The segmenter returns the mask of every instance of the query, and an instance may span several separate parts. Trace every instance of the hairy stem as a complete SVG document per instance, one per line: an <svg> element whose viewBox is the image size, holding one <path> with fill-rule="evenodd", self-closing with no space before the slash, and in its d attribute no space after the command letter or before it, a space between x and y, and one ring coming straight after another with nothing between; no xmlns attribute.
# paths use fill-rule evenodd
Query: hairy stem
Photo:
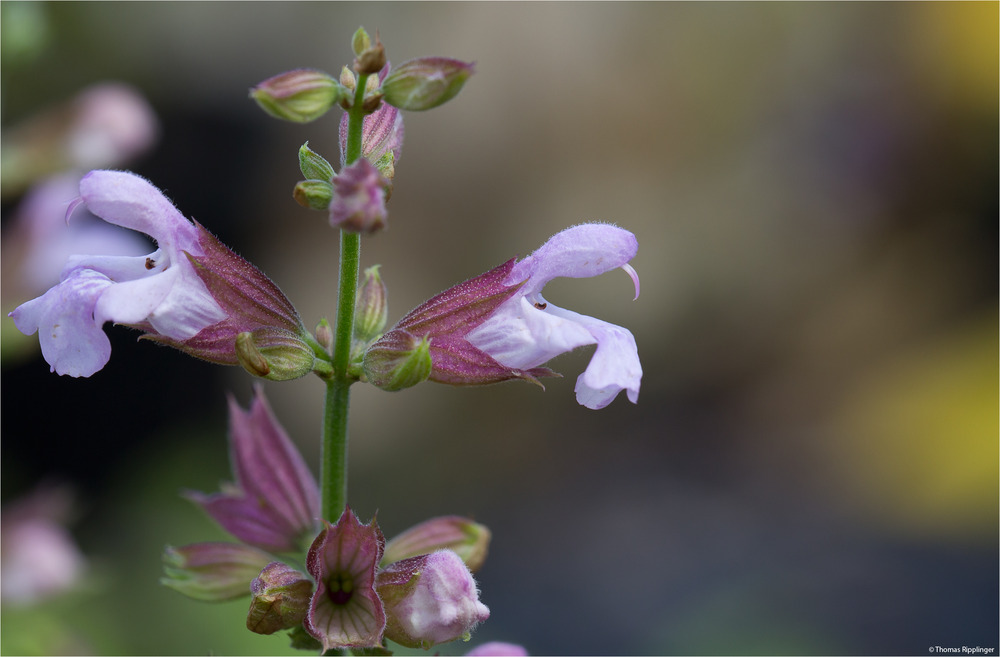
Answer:
<svg viewBox="0 0 1000 657"><path fill-rule="evenodd" d="M348 431L349 389L355 379L349 374L351 344L354 327L354 316L360 261L360 235L340 230L340 265L337 310L332 356L333 376L327 380L326 402L323 423L323 436L321 458L321 492L323 517L335 523L347 506ZM361 156L364 89L369 75L359 75L353 104L348 113L348 134L345 157L346 164L351 164Z"/></svg>

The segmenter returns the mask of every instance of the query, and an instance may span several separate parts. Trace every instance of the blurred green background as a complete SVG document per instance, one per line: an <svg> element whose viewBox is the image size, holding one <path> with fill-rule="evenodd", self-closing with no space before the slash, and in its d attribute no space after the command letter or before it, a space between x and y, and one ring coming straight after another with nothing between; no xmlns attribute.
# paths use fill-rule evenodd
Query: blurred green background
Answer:
<svg viewBox="0 0 1000 657"><path fill-rule="evenodd" d="M495 532L490 557L477 579L492 616L468 644L444 646L441 654L458 654L487 639L521 643L533 654L928 654L928 647L998 646L998 3L6 3L2 15L2 118L5 131L99 81L124 81L145 94L161 122L158 145L128 165L281 285L309 326L332 313L338 239L322 217L292 202L300 144L337 159L337 116L299 126L266 117L246 96L251 85L290 68L315 67L335 73L350 60L349 37L359 25L380 33L393 63L432 53L476 62L476 73L456 100L430 113L409 113L386 232L363 241L362 265L380 264L390 292L390 322L438 291L534 248L563 227L590 220L613 221L638 235L642 296L634 302L626 275L552 282L545 293L553 303L629 327L636 337L645 373L638 406L622 397L597 413L576 405L572 391L589 349L553 361L563 380L458 390L430 384L394 394L354 387L349 502L363 520L375 514L388 537L433 514L470 514ZM184 488L210 491L227 478L225 393L248 403L252 382L244 372L206 365L108 326L115 346L110 365L87 381L57 377L3 316L2 494L9 503L45 482L69 483L76 495L69 527L89 563L83 580L69 593L31 605L3 602L0 650L6 654L293 654L283 636L261 638L244 630L245 602L213 606L189 600L158 585L162 547L224 537L200 511L177 494ZM309 378L264 386L277 414L316 471L323 386ZM4 180L4 236L22 192ZM26 298L12 298L5 269L4 315Z"/></svg>

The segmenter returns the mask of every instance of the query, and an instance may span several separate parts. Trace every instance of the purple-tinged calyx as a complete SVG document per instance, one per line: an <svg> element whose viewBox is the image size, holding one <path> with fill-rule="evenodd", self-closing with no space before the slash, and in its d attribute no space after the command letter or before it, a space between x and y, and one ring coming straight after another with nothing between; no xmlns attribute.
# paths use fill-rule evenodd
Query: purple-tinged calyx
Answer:
<svg viewBox="0 0 1000 657"><path fill-rule="evenodd" d="M250 95L266 113L277 118L299 123L310 122L318 118L340 102L347 94L346 89L333 77L321 71L310 69L297 69L276 75L260 83L250 91Z"/></svg>
<svg viewBox="0 0 1000 657"><path fill-rule="evenodd" d="M375 521L363 526L348 507L334 526L328 523L312 543L307 556L307 569L316 581L316 589L311 601L304 625L309 634L322 643L324 651L340 648L374 647L381 645L386 619L384 608L374 588L377 566L382 556L385 540Z"/></svg>
<svg viewBox="0 0 1000 657"><path fill-rule="evenodd" d="M406 61L388 74L382 82L381 88L385 103L404 110L419 111L431 109L444 103L456 96L474 71L474 65L454 59L439 57L424 57Z"/></svg>
<svg viewBox="0 0 1000 657"><path fill-rule="evenodd" d="M397 108L384 103L377 109L363 118L362 132L361 155L376 167L388 183L387 196L391 195L391 186L394 176L396 163L400 160L404 133L403 117ZM340 141L341 167L345 166L348 131L348 117L345 112L341 120L339 132ZM384 78L389 68L387 64L380 74L380 78Z"/></svg>
<svg viewBox="0 0 1000 657"><path fill-rule="evenodd" d="M537 382L537 378L554 375L548 368L514 368L503 365L491 356L468 341L465 336L486 320L505 302L518 292L519 285L506 282L514 265L513 259L496 268L438 294L411 311L369 348L361 365L370 383L386 389L400 389L385 385L393 379L401 360L401 354L421 348L425 342L433 364L428 377L432 381L456 385L483 385L514 379L522 379Z"/></svg>
<svg viewBox="0 0 1000 657"><path fill-rule="evenodd" d="M492 534L488 528L467 518L456 516L442 516L430 519L412 527L388 541L386 545L382 563L387 564L444 549L449 549L457 554L471 572L475 572L484 564Z"/></svg>
<svg viewBox="0 0 1000 657"><path fill-rule="evenodd" d="M222 492L209 495L193 492L187 494L227 531L245 543L273 552L291 552L315 534L320 514L318 488L315 480L288 436L275 417L259 387L249 410L245 411L230 397L230 456L236 485L225 485Z"/></svg>
<svg viewBox="0 0 1000 657"><path fill-rule="evenodd" d="M250 591L249 584L273 558L269 553L250 546L223 542L205 542L178 547L166 547L163 558L165 576L161 579L161 583L189 597L204 601L225 601L248 595Z"/></svg>

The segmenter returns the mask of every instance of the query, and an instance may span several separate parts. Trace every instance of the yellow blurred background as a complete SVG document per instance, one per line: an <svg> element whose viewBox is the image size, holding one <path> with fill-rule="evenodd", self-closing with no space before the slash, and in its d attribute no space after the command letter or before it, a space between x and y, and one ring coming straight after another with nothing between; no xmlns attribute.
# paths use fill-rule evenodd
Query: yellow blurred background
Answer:
<svg viewBox="0 0 1000 657"><path fill-rule="evenodd" d="M129 166L280 284L309 326L332 314L338 238L322 217L291 201L301 143L336 160L338 116L305 125L279 124L246 98L249 87L288 68L315 67L336 74L350 59L350 36L360 24L380 34L393 63L432 53L476 62L476 73L456 99L431 113L409 113L385 232L363 241L362 265L379 264L390 293L390 323L429 296L516 255L524 256L562 228L589 220L611 221L637 234L642 295L633 303L629 279L620 273L550 283L545 296L556 304L628 327L636 337L645 375L638 405L621 398L597 413L576 405L572 386L590 351L560 357L551 365L565 376L547 383L458 390L431 384L392 394L356 385L352 398L350 504L364 520L376 513L387 536L435 514L466 513L492 528L495 542L478 582L492 615L467 645L444 646L441 654L458 654L487 639L521 643L533 654L927 654L929 647L998 646L998 3L2 3L2 116L4 132L99 81L122 81L141 91L160 119L159 142ZM157 585L161 547L224 537L178 490L212 490L227 477L225 393L249 403L250 376L202 364L108 326L115 345L110 365L89 380L59 379L3 317L2 493L8 503L49 481L70 484L76 496L70 528L89 564L82 584L63 596L28 606L4 602L0 648L5 654L293 654L283 637L259 638L244 629L245 603L205 606ZM323 385L309 378L264 387L278 415L316 472ZM4 241L24 187L3 173ZM3 314L21 302L4 280Z"/></svg>

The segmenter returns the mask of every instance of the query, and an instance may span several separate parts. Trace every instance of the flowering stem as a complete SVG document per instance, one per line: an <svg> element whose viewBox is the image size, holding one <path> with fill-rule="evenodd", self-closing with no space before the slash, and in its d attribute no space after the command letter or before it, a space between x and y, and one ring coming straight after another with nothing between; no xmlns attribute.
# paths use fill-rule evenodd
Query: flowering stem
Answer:
<svg viewBox="0 0 1000 657"><path fill-rule="evenodd" d="M354 327L354 316L360 261L360 234L340 230L340 265L337 316L332 354L333 376L327 380L327 386L321 459L321 492L323 517L335 523L346 507L347 501L348 428L349 389L354 380L349 371L351 343ZM348 112L348 136L345 155L345 164L351 164L361 156L364 94L368 74L358 75L354 101Z"/></svg>

